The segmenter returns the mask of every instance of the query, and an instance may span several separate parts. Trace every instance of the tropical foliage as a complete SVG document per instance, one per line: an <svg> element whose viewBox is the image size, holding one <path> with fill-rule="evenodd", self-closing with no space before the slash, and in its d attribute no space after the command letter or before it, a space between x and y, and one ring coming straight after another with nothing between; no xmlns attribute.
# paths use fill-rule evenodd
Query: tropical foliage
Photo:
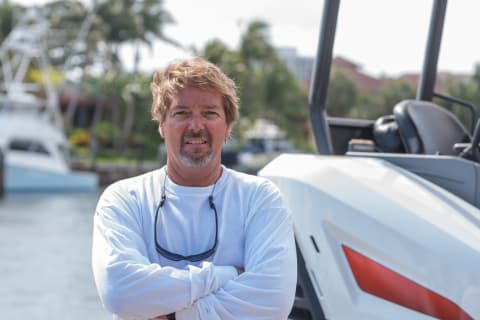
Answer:
<svg viewBox="0 0 480 320"><path fill-rule="evenodd" d="M312 150L311 136L309 128L307 101L307 93L289 71L284 63L278 56L270 41L268 24L262 21L254 20L247 27L240 40L239 48L231 49L218 40L210 41L200 53L208 59L219 66L231 77L235 80L239 88L241 106L240 111L244 126L240 125L240 128L248 127L248 122L253 123L256 118L264 118L272 121L281 127L298 147L305 150ZM237 131L237 135L242 139L242 132Z"/></svg>
<svg viewBox="0 0 480 320"><path fill-rule="evenodd" d="M132 150L142 149L147 157L154 157L157 153L160 140L157 130L157 124L151 120L150 112L151 98L149 88L152 74L141 74L135 66L133 71L127 73L119 56L121 46L131 46L136 49L132 58L136 66L141 58L138 49L141 44L151 48L154 42L159 40L178 47L187 47L184 39L173 39L164 34L165 26L174 23L173 15L166 11L162 0L97 0L95 8L88 7L82 0L56 0L46 4L45 9L52 29L48 41L50 62L57 68L50 71L62 82L67 81L78 90L94 99L95 111L91 128L75 128L72 121L78 101L72 99L66 111L65 119L73 143L85 149L98 144L100 152L125 154ZM241 141L244 132L257 118L264 118L272 121L281 127L299 149L313 151L308 111L307 92L290 72L271 44L268 23L254 19L246 27L236 48L229 47L220 40L212 40L202 48L194 48L194 51L221 67L239 86L241 120L234 130L234 135ZM400 80L388 80L380 92L373 94L358 89L350 75L340 70L334 70L331 75L327 104L329 115L334 116L375 119L379 116L391 113L393 107L399 100L415 97L415 86ZM480 107L480 66L477 66L471 81L452 80L443 85L444 92L471 102ZM5 0L0 5L0 41L3 41L24 9ZM469 123L470 115L464 108L444 104L453 110L463 122ZM29 71L30 80L39 79L34 70Z"/></svg>

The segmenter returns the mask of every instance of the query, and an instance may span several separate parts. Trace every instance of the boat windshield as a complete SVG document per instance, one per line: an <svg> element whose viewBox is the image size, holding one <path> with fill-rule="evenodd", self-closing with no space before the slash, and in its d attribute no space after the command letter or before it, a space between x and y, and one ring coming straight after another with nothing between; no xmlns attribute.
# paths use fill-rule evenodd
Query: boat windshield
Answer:
<svg viewBox="0 0 480 320"><path fill-rule="evenodd" d="M30 152L47 155L50 155L50 153L41 142L33 140L27 139L15 139L11 141L9 145L9 149L13 151L21 151Z"/></svg>

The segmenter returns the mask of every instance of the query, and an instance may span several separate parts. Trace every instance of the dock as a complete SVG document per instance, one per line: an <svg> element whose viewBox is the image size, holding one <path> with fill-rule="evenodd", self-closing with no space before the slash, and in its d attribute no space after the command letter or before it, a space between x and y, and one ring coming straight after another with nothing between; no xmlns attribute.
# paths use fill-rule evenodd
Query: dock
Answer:
<svg viewBox="0 0 480 320"><path fill-rule="evenodd" d="M81 161L72 161L72 169L82 171L86 171L95 172L99 177L99 183L100 187L105 187L116 181L135 176L160 168L165 164L158 162L143 162L121 163L99 163L93 166Z"/></svg>

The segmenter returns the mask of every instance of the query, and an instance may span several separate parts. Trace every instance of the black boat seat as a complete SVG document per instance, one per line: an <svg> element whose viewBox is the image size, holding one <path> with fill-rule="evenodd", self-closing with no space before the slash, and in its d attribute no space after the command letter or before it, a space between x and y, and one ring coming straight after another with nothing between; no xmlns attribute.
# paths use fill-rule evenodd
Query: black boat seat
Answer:
<svg viewBox="0 0 480 320"><path fill-rule="evenodd" d="M416 100L404 100L395 105L393 110L395 121L397 122L401 139L407 153L426 154L456 155L453 146L457 143L463 143L470 142L471 138L467 130L455 116L447 110L431 102Z"/></svg>

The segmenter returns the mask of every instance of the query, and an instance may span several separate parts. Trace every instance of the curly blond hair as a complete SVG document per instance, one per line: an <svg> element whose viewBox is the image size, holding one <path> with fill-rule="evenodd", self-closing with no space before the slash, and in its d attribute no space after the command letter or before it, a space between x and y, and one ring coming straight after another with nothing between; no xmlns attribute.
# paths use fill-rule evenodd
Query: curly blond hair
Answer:
<svg viewBox="0 0 480 320"><path fill-rule="evenodd" d="M162 123L174 97L180 91L187 86L190 86L201 89L212 90L221 94L223 98L223 105L226 117L227 124L231 125L239 118L237 89L234 81L227 76L216 66L203 58L195 57L195 58L179 61L170 64L163 70L159 70L155 72L150 86L153 98L151 109L151 113L154 120Z"/></svg>

